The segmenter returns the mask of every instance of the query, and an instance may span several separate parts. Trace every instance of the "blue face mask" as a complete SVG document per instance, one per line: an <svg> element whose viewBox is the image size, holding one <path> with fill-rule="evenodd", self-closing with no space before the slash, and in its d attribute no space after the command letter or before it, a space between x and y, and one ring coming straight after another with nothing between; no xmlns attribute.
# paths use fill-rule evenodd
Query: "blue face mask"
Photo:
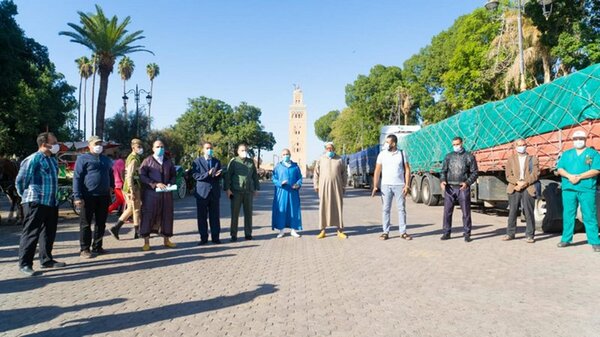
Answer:
<svg viewBox="0 0 600 337"><path fill-rule="evenodd" d="M212 157L213 155L213 149L211 148L206 150L205 151L206 155Z"/></svg>
<svg viewBox="0 0 600 337"><path fill-rule="evenodd" d="M160 157L161 156L165 155L164 154L164 148L159 148L155 150L155 154Z"/></svg>
<svg viewBox="0 0 600 337"><path fill-rule="evenodd" d="M333 158L335 154L335 152L333 151L327 151L326 153L329 158Z"/></svg>
<svg viewBox="0 0 600 337"><path fill-rule="evenodd" d="M283 158L283 162L288 163L292 160L291 159L290 155L284 155Z"/></svg>

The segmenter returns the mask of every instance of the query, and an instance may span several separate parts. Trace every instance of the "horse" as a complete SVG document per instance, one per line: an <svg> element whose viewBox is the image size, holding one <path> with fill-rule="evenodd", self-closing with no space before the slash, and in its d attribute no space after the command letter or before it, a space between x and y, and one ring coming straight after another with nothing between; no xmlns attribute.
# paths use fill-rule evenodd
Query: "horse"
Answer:
<svg viewBox="0 0 600 337"><path fill-rule="evenodd" d="M18 194L15 184L19 169L18 163L4 158L0 158L0 191L5 193L11 204L8 221L12 221L16 210L17 214L16 220L17 224L22 224L24 217L24 212L21 203L21 198ZM0 225L1 223L1 215L0 217Z"/></svg>

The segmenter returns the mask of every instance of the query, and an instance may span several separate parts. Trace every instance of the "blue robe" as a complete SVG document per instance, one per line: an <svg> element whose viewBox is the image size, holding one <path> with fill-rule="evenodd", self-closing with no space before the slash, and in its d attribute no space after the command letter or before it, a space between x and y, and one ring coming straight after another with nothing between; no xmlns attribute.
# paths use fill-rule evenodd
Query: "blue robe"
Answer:
<svg viewBox="0 0 600 337"><path fill-rule="evenodd" d="M290 167L286 167L283 163L278 163L274 170L272 179L275 190L272 211L272 229L276 229L280 230L286 228L291 228L297 230L302 230L301 209L300 204L299 189L292 189L293 184L302 185L302 176L299 166L292 161ZM285 185L281 185L281 182L288 180Z"/></svg>

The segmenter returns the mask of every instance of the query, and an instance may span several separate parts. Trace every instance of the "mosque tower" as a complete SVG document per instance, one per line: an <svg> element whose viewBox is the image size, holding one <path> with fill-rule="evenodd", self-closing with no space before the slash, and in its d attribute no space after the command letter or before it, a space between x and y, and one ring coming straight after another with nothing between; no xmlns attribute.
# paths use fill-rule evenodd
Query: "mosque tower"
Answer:
<svg viewBox="0 0 600 337"><path fill-rule="evenodd" d="M301 170L303 177L306 177L307 165L307 114L303 99L303 93L299 86L294 85L293 97L293 101L289 108L289 148L291 152L291 156L293 161L297 162Z"/></svg>

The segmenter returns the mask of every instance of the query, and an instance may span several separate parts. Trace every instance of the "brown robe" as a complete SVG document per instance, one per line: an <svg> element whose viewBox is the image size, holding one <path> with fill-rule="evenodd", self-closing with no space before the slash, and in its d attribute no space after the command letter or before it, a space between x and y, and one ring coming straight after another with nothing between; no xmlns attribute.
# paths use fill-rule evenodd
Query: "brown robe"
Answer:
<svg viewBox="0 0 600 337"><path fill-rule="evenodd" d="M140 231L140 236L147 237L152 233L158 233L166 237L171 237L173 234L173 223L174 213L172 192L155 192L156 183L170 184L172 185L176 183L176 170L175 166L171 160L165 157L162 165L152 156L148 156L142 163L140 167L140 180L142 184L142 209Z"/></svg>
<svg viewBox="0 0 600 337"><path fill-rule="evenodd" d="M319 197L320 229L322 230L329 226L333 226L343 229L343 193L344 195L347 179L347 172L346 165L340 156L335 155L332 159L323 154L316 163L314 174L314 186L318 188Z"/></svg>

